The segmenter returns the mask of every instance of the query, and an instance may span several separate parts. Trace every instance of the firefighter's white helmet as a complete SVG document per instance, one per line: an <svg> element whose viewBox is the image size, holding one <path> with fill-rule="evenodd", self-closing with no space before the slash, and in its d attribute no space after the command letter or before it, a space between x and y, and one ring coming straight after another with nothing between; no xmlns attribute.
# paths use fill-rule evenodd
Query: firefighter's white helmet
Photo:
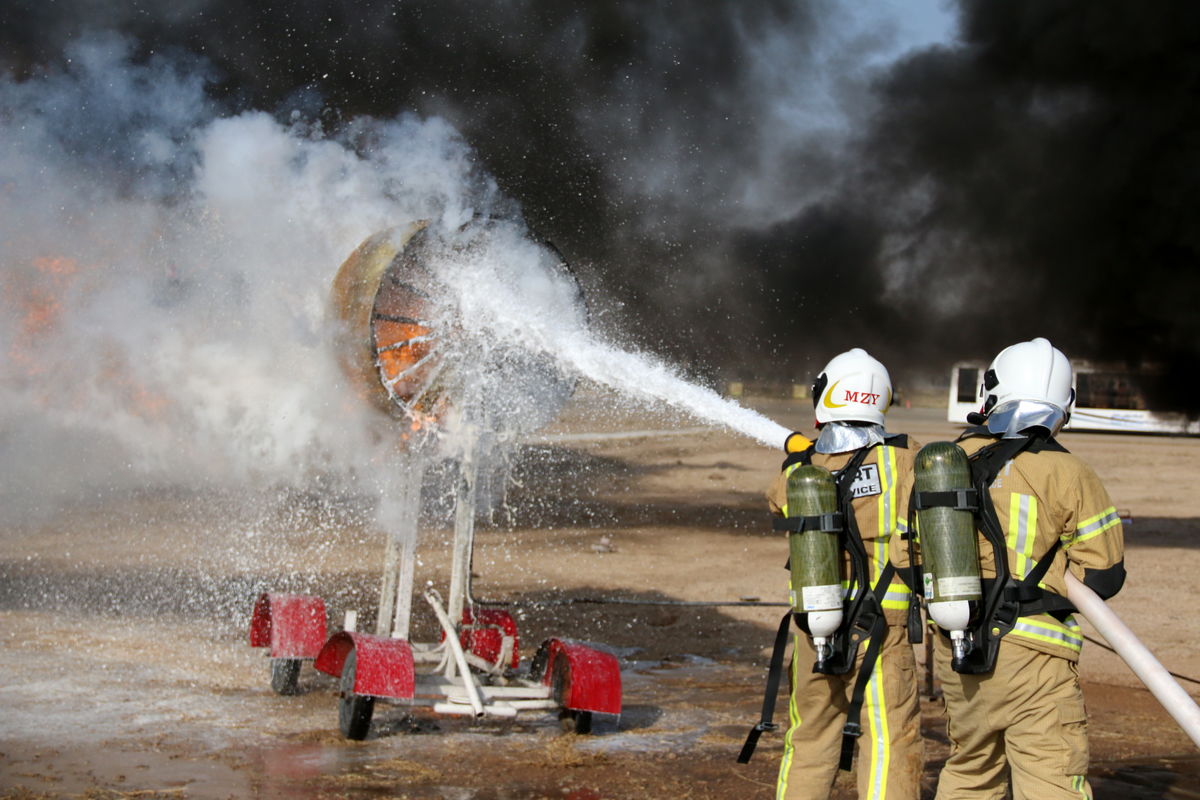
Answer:
<svg viewBox="0 0 1200 800"><path fill-rule="evenodd" d="M835 356L823 369L814 383L812 391L816 420L819 426L832 421L856 421L883 425L884 415L892 402L892 382L885 366L861 348L855 348Z"/></svg>
<svg viewBox="0 0 1200 800"><path fill-rule="evenodd" d="M1038 337L1030 341L1017 343L1006 348L997 355L985 373L981 393L983 401L982 413L988 415L996 408L1014 401L1032 401L1053 405L1069 417L1075 394L1072 385L1072 368L1066 356L1046 339Z"/></svg>

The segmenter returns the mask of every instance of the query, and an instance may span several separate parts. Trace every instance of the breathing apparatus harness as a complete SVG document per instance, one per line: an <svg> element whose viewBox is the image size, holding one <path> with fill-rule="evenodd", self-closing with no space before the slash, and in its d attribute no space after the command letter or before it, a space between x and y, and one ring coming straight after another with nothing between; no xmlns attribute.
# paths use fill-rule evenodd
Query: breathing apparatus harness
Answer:
<svg viewBox="0 0 1200 800"><path fill-rule="evenodd" d="M916 511L930 508L946 507L973 512L977 527L992 550L997 577L982 580L983 597L973 615L969 629L970 646L962 657L952 659L952 669L963 674L985 674L993 670L1001 639L1013 630L1019 617L1045 613L1061 618L1075 610L1068 599L1038 587L1062 545L1059 539L1043 554L1024 578L1016 579L1009 568L1007 541L988 490L1004 466L1022 452L1068 451L1044 430L1034 429L1034 433L1013 438L1001 438L969 455L972 488L953 491L914 492L910 506L909 545L912 580L910 589L925 598L921 567L916 560L913 543ZM910 641L921 642L921 626L912 624L914 611L919 614L915 602L910 608ZM956 442L972 436L995 436L985 427L972 427L959 436Z"/></svg>
<svg viewBox="0 0 1200 800"><path fill-rule="evenodd" d="M866 688L876 663L887 628L882 602L896 571L890 560L882 569L874 587L870 585L869 557L862 539L852 506L854 498L851 488L865 459L871 450L882 445L907 447L907 435L896 435L859 449L836 475L835 482L839 510L832 521L823 517L774 517L773 530L795 532L816 528L830 531L832 522L838 533L841 549L849 555L854 592L845 602L843 619L832 637L832 652L828 658L815 664L812 671L830 675L845 674L853 669L863 638L870 640L855 682L844 728L839 766L843 771L851 769L855 741L862 733L860 719ZM790 624L793 619L802 631L809 633L804 615L789 609L780 620L773 646L760 720L750 731L737 759L738 763L748 763L763 732L777 729L773 719L775 701L781 680ZM791 454L783 461L782 470L798 464L810 465L815 447L811 446L803 451Z"/></svg>

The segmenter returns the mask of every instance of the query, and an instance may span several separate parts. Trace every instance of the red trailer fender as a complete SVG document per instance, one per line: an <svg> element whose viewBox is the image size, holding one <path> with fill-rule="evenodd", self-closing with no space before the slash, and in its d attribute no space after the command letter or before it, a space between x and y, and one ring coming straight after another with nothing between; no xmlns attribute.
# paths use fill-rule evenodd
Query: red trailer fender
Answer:
<svg viewBox="0 0 1200 800"><path fill-rule="evenodd" d="M519 641L516 621L507 610L477 607L473 608L468 607L463 610L462 626L460 630L460 642L465 650L490 663L495 663L500 656L504 637L512 637L513 644L509 667L515 670L519 664ZM444 631L440 639L446 638Z"/></svg>
<svg viewBox="0 0 1200 800"><path fill-rule="evenodd" d="M342 631L333 635L321 649L314 663L315 669L336 677L340 676L347 656L353 649L356 658L354 694L397 699L408 699L414 696L415 682L413 654L410 644L405 640L357 632Z"/></svg>
<svg viewBox="0 0 1200 800"><path fill-rule="evenodd" d="M622 694L619 661L612 654L578 642L553 638L542 643L531 665L531 675L541 675L542 682L553 687L555 699L566 709L608 714L619 714L621 710Z"/></svg>
<svg viewBox="0 0 1200 800"><path fill-rule="evenodd" d="M289 594L263 593L258 598L254 607L250 628L250 644L254 647L270 647L269 655L273 658L315 658L326 640L326 610L323 600L319 597Z"/></svg>

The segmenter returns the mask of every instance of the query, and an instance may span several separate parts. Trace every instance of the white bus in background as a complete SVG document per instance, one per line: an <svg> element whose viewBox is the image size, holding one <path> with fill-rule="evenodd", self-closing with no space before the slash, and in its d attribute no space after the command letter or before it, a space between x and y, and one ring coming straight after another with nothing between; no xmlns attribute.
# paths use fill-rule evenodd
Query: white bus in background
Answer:
<svg viewBox="0 0 1200 800"><path fill-rule="evenodd" d="M1155 411L1147 407L1145 387L1162 379L1161 375L1150 372L1133 373L1115 368L1101 368L1084 361L1072 361L1077 401L1064 430L1176 434L1200 434L1200 420L1180 413ZM979 362L960 362L951 369L947 421L966 424L968 413L978 411L982 404L981 387L987 364Z"/></svg>

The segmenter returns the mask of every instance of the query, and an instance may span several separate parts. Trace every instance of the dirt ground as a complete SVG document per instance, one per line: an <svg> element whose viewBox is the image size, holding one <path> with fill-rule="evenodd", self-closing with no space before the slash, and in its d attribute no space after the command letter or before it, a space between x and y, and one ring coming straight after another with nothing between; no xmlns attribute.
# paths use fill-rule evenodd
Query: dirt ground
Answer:
<svg viewBox="0 0 1200 800"><path fill-rule="evenodd" d="M507 504L478 523L475 597L507 602L519 619L523 659L549 634L604 643L621 656L624 706L620 719L599 719L593 736L564 735L549 714L479 722L378 705L370 737L348 742L337 733L335 681L305 666L299 696L279 697L270 690L265 655L249 647L246 633L253 599L263 589L314 592L324 597L335 629L345 609L358 608L362 630L372 630L384 541L364 497L289 491L255 494L160 489L90 496L35 523L0 528L0 798L450 798L466 800L772 797L782 734L766 734L749 766L734 760L760 705L767 655L786 593L785 544L767 523L762 496L782 454L739 436L650 416L616 415L584 397L518 454ZM1126 519L1128 583L1112 606L1194 695L1199 697L1200 519L1200 439L1065 433L1062 441L1096 467ZM1093 785L1098 798L1200 798L1200 754L1116 656L1090 643L1080 664L1089 708ZM450 532L443 509L433 503L423 528L418 578L443 588ZM897 408L889 424L926 442L955 435L939 408ZM926 698L923 728L927 747L926 788L930 797L947 750L939 701ZM749 401L783 425L807 429L811 414L800 402ZM418 615L416 638L431 637L432 622ZM834 796L854 797L850 780L841 779Z"/></svg>

